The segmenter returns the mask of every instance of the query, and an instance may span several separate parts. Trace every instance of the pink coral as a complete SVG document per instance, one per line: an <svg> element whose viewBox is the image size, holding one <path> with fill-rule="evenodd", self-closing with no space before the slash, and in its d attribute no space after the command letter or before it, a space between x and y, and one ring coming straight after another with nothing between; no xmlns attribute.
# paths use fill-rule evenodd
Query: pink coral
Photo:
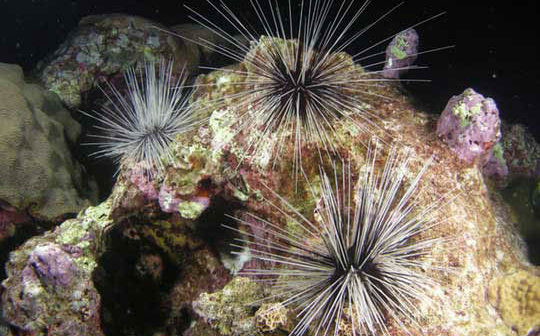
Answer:
<svg viewBox="0 0 540 336"><path fill-rule="evenodd" d="M399 78L402 74L406 73L408 69L415 61L417 57L419 41L419 36L415 29L409 28L396 35L389 44L386 50L386 59L382 76L386 78Z"/></svg>
<svg viewBox="0 0 540 336"><path fill-rule="evenodd" d="M460 95L452 97L447 104L438 121L437 128L437 135L457 154L460 159L470 163L475 160L484 161L492 148L497 143L501 137L499 112L495 103L491 98L486 98L469 87Z"/></svg>
<svg viewBox="0 0 540 336"><path fill-rule="evenodd" d="M508 176L509 172L507 164L503 154L504 149L500 143L497 143L492 149L488 159L486 163L483 167L483 171L484 175L492 178L498 181L501 187L505 186Z"/></svg>
<svg viewBox="0 0 540 336"><path fill-rule="evenodd" d="M27 267L23 271L23 277L31 270L36 273L41 281L42 282L53 287L60 286L64 287L70 284L77 271L77 267L73 262L69 254L65 252L56 244L47 244L37 246L32 252L29 258Z"/></svg>
<svg viewBox="0 0 540 336"><path fill-rule="evenodd" d="M131 171L130 177L130 181L141 191L146 199L151 200L157 200L159 197L159 193L154 185L153 180L151 180L146 172L140 165L136 165Z"/></svg>

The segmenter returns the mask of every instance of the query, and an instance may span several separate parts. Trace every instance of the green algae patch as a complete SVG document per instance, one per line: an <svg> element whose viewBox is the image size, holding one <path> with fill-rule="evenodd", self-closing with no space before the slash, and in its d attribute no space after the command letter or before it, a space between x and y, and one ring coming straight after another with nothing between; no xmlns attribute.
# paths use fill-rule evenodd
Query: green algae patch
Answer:
<svg viewBox="0 0 540 336"><path fill-rule="evenodd" d="M392 46L391 51L392 55L398 59L399 60L406 58L408 56L405 50L408 48L409 44L404 36L398 36L396 40L396 45Z"/></svg>
<svg viewBox="0 0 540 336"><path fill-rule="evenodd" d="M100 253L100 242L107 227L113 223L109 216L111 209L110 201L106 201L97 206L88 208L80 213L77 219L68 220L59 227L55 242L61 245L68 245L81 250L82 252L81 256L74 258L75 264L81 269L86 272L92 272L97 265L96 260L98 256L96 252Z"/></svg>
<svg viewBox="0 0 540 336"><path fill-rule="evenodd" d="M493 155L497 160L500 163L504 165L506 165L506 161L504 157L504 149L501 143L499 142L493 146Z"/></svg>
<svg viewBox="0 0 540 336"><path fill-rule="evenodd" d="M480 102L470 107L467 104L467 97L474 95L476 93L471 89L466 89L463 94L463 99L458 102L452 109L452 113L460 119L460 123L461 127L466 127L470 125L472 118L482 112L482 103Z"/></svg>
<svg viewBox="0 0 540 336"><path fill-rule="evenodd" d="M198 202L188 201L184 202L180 202L178 206L178 210L180 214L183 218L190 219L194 219L198 218L207 207L204 205Z"/></svg>

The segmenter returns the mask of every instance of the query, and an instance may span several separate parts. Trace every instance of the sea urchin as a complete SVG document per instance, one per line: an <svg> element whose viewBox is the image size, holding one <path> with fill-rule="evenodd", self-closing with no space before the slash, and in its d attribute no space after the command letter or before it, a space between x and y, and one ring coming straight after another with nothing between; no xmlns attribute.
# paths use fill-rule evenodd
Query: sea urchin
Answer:
<svg viewBox="0 0 540 336"><path fill-rule="evenodd" d="M145 62L141 71L131 68L127 70L124 76L127 89L126 97L116 88L108 83L108 90L102 90L109 101L110 106L102 109L92 114L85 113L97 121L95 128L99 131L89 136L97 140L87 144L99 146L99 150L92 154L98 157L110 157L121 163L127 160L136 163L141 163L150 176L154 170L161 171L172 158L170 146L176 135L191 130L198 123L188 103L189 95L185 94L184 86L186 81L185 68L178 74L173 74L173 62L162 60L158 63L152 62Z"/></svg>
<svg viewBox="0 0 540 336"><path fill-rule="evenodd" d="M376 96L369 88L386 79L372 77L375 72L368 72L355 64L369 48L352 56L343 52L376 23L393 11L395 7L358 32L351 32L353 25L365 10L370 1L365 1L360 5L355 1L309 0L298 1L298 8L287 0L285 9L276 1L249 0L265 36L259 37L250 24L244 21L223 1L207 1L221 15L223 23L208 18L193 9L192 19L212 31L228 43L217 43L202 38L192 41L245 65L241 69L233 68L224 70L244 79L233 84L243 86L221 100L230 105L231 99L239 103L232 105L234 109L242 111L235 120L237 132L247 134L246 155L267 157L269 151L273 164L289 152L289 144L294 145L292 162L295 173L299 172L302 165L302 148L306 145L313 147L321 159L325 156L336 154L339 140L336 134L336 123L345 122L352 133L363 132L374 133L375 124L372 115L365 106L366 98ZM237 35L227 32L225 25L230 24ZM257 152L263 148L264 153Z"/></svg>
<svg viewBox="0 0 540 336"><path fill-rule="evenodd" d="M311 330L311 335L337 335L342 325L339 321L349 320L352 327L352 335L364 335L389 334L387 323L390 319L401 329L417 328L418 306L420 302L434 304L428 291L436 282L425 273L425 257L434 245L443 239L426 237L425 231L439 223L434 211L442 205L438 201L426 207L419 204L417 187L428 165L427 163L413 179L407 178L409 158L391 151L381 173L376 170L376 156L370 149L366 169L360 171L357 183L354 187L350 166L345 166L331 178L321 172L321 200L315 212L315 222L309 220L284 199L274 193L284 207L268 201L289 223L293 222L300 228L300 232L292 233L284 229L280 225L266 221L265 235L276 238L262 241L239 239L242 243L251 246L251 255L262 261L275 263L274 269L251 269L240 273L249 276L274 276L272 288L277 292L269 300L282 300L280 305L296 307L299 321L290 334L296 336L304 335L307 330ZM254 226L249 220L242 220L243 225ZM253 234L240 231L245 235L256 238ZM263 219L253 216L259 223Z"/></svg>

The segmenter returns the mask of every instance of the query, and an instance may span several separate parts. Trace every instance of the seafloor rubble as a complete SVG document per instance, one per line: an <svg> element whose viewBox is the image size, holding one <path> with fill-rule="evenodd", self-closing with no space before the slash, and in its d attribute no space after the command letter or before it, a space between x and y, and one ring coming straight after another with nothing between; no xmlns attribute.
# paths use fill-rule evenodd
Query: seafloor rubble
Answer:
<svg viewBox="0 0 540 336"><path fill-rule="evenodd" d="M312 222L319 199L308 191L307 185L316 186L320 183L319 168L331 170L331 161L321 160L315 147L304 143L302 162L305 177L293 178L293 141L285 142L285 148L274 165L269 150L279 138L266 139L267 145L253 153L245 150L261 131L255 128L238 129L238 120L253 107L230 102L217 106L216 99L244 89L243 77L233 74L230 69L199 76L198 82L204 84L193 99L207 107L208 121L195 130L178 136L173 145L175 161L164 173L150 179L137 164L124 164L109 198L101 204L83 209L76 218L70 219L42 235L31 238L12 252L6 265L7 277L2 284L2 312L12 335L286 335L294 327L295 313L275 300L253 303L267 295L271 288L234 274L245 266L270 267L249 257L249 246L239 255L230 254L234 234L220 225L239 225L227 215L253 222L251 234L261 240L272 238L265 235L264 222L255 222L246 213L255 214L291 232L298 229L267 203L276 198L270 189L287 200ZM363 108L374 115L372 131L385 144L376 166L382 167L390 146L411 156L405 183L409 184L428 159L434 159L417 188L419 211L442 197L452 199L438 209L438 216L445 221L423 233L427 237L442 237L447 241L429 252L423 272L438 282L431 294L441 304L434 306L418 302L421 335L533 335L540 332L540 269L528 261L526 246L519 234L516 216L492 183L482 173L483 165L500 135L497 122L487 145L482 148L482 159L460 160L456 150L437 137L437 118L417 108L399 85L386 82L369 88ZM366 146L371 140L371 135L356 131L345 119L334 124L337 148L335 159L347 160L356 172L366 166ZM407 335L401 325L390 318L387 326L392 335ZM352 335L350 320L346 316L340 322L342 335ZM516 152L518 140L509 140ZM465 123L456 123L455 127L470 127ZM246 69L242 63L233 69ZM357 65L354 70L363 73Z"/></svg>

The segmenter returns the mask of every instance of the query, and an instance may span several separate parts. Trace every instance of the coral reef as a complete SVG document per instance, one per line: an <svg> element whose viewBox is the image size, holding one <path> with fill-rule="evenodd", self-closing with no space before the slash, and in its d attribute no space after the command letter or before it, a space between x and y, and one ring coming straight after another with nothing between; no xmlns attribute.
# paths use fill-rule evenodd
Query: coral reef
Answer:
<svg viewBox="0 0 540 336"><path fill-rule="evenodd" d="M257 334L257 324L253 312L253 308L249 306L250 303L262 299L264 295L262 286L246 278L236 277L220 291L212 294L203 293L193 304L194 311L207 323L211 323L218 330L221 335L245 336Z"/></svg>
<svg viewBox="0 0 540 336"><path fill-rule="evenodd" d="M96 198L96 186L86 184L81 167L71 156L68 144L76 141L80 133L80 126L61 105L55 94L45 91L39 85L25 83L21 67L13 65L0 64L0 115L2 122L0 129L0 151L2 158L0 169L0 200L9 204L13 211L25 212L33 217L51 221L66 214L78 212Z"/></svg>
<svg viewBox="0 0 540 336"><path fill-rule="evenodd" d="M398 78L402 75L407 72L409 68L413 65L416 60L419 46L419 38L418 34L414 28L409 28L397 34L388 45L386 51L386 58L383 71L381 73L384 78Z"/></svg>
<svg viewBox="0 0 540 336"><path fill-rule="evenodd" d="M27 335L103 335L100 316L100 297L92 281L92 273L97 264L96 259L100 252L97 244L102 231L111 222L107 219L110 209L110 203L104 203L97 207L91 207L82 212L77 219L68 220L51 232L28 241L11 254L6 265L8 277L3 283L2 304L4 317L9 324Z"/></svg>
<svg viewBox="0 0 540 336"><path fill-rule="evenodd" d="M437 135L457 154L459 158L469 163L475 160L481 161L486 160L490 150L497 142L501 136L499 113L494 101L490 98L485 98L470 88L465 90L462 94L453 97L449 100L438 121L437 126Z"/></svg>
<svg viewBox="0 0 540 336"><path fill-rule="evenodd" d="M392 138L399 148L412 150L414 159L410 169L416 171L426 159L432 155L437 159L426 173L426 182L419 187L420 202L430 203L449 190L460 190L459 195L445 212L452 214L447 223L430 231L430 236L449 237L457 248L436 248L431 257L452 267L454 272L432 274L440 283L440 289L434 289L434 293L444 293L440 299L445 303L440 310L432 311L420 303L419 308L425 315L422 324L426 335L439 335L443 333L454 335L475 335L492 332L502 335L513 335L512 327L503 323L489 308L484 294L491 279L505 274L528 262L518 239L514 241L513 227L498 223L509 220L494 209L499 205L492 204L479 167L455 160L455 153L437 138L433 119L428 115L414 109L408 99L401 95L394 85L386 85L379 88L378 94L393 97L393 103L375 102L371 107L383 121L378 136L384 139ZM257 157L248 161L238 159L245 155L245 135L228 141L226 146L219 146L210 155L217 163L209 179L231 197L235 189L242 192L242 197L235 199L248 211L270 221L278 223L291 232L295 230L294 225L282 220L263 199L273 199L267 188L271 188L290 202L308 218L312 218L316 201L306 189L304 182L292 183L289 177L291 158L286 156L292 151L284 151L282 162L273 168L257 164ZM235 132L230 123L222 120L241 118L243 110L238 108L217 108L211 115L209 125L200 129L196 137L180 136L178 140L179 148L212 148L213 144L221 142L223 138L230 139L227 135ZM234 89L234 83L242 78L231 76L229 71L218 71L199 78L200 83L215 84L198 93L198 99L209 104L221 95ZM344 120L336 126L338 135L349 137L350 141L339 149L340 154L352 162L353 167L361 167L364 162L366 135L358 134L351 135ZM313 185L318 185L318 170L312 164L320 159L306 146L302 150L306 164L306 179ZM389 323L388 327L396 335L401 334L399 325ZM208 319L222 334L222 321ZM235 174L230 175L231 167L238 167ZM234 189L225 186L224 181L234 185ZM170 170L165 179L177 172ZM249 133L259 132L257 128L252 128ZM486 131L492 135L492 128Z"/></svg>
<svg viewBox="0 0 540 336"><path fill-rule="evenodd" d="M72 108L78 108L81 103L81 95L112 75L122 72L139 60L158 61L161 57L174 59L181 64L186 64L190 68L196 67L198 59L190 58L191 53L185 50L185 45L177 38L153 27L160 27L157 23L139 17L117 14L108 15L89 16L82 19L77 29L71 33L67 40L38 68L39 75L46 88L58 94L63 103Z"/></svg>
<svg viewBox="0 0 540 336"><path fill-rule="evenodd" d="M2 304L4 317L14 331L27 335L101 335L108 333L170 335L287 335L298 321L296 313L278 305L271 299L272 287L261 285L261 277L238 277L235 272L255 265L248 250L255 243L269 239L267 225L273 223L287 234L295 234L300 228L289 217L271 205L283 197L309 221L316 222L321 188L320 169L332 172L334 159L350 162L355 180L366 170L366 145L372 137L351 127L351 116L336 119L333 128L337 140L330 157L321 159L317 144L301 142L303 176L295 181L291 176L295 150L293 141L284 142L280 159L269 165L272 146L263 146L255 152L249 150L250 138L264 138L264 124L240 131L237 127L254 106L246 106L234 101L235 93L250 87L241 73L247 64L239 64L198 77L199 88L193 99L208 108L208 123L195 130L178 135L172 146L173 161L161 172L150 178L136 165L123 165L109 199L98 206L88 208L53 230L29 240L12 253L6 266L8 277L2 284ZM427 160L433 160L415 191L415 214L454 190L451 202L440 208L441 223L424 231L421 238L442 238L447 242L428 250L424 272L437 283L429 294L441 304L436 306L422 301L417 302L419 328L423 335L488 335L515 336L536 331L538 319L538 268L529 264L523 242L516 232L517 226L503 198L486 186L481 168L500 136L499 121L494 102L470 90L451 99L438 124L432 116L417 109L395 82L368 87L373 98L360 107L373 112L374 134L388 145L393 145L398 154L410 156L409 166L403 173L403 185L410 185ZM80 93L90 88L98 77L111 69L106 64L94 65L88 73L77 72L83 68L72 57L78 54L77 44L70 40L62 53L67 58L49 64L51 83L61 83L64 70L82 81L68 87L56 86L68 104L77 105ZM222 224L249 234L252 244L238 246L243 253L231 254L230 243L238 237L236 231L222 228ZM408 322L398 321L389 316L385 324L392 335L407 335ZM338 322L342 336L353 335L353 325L347 313ZM384 145L379 160L373 161L374 169L382 171L388 150ZM134 28L134 42L150 37ZM119 71L122 62L116 61L111 72ZM274 266L260 262L255 268L269 268ZM505 156L510 171L516 166ZM2 80L7 89L17 85ZM86 20L89 34L94 24ZM84 52L81 58L87 63L89 54ZM360 66L351 64L359 73L364 71ZM104 30L111 34L114 30L107 26Z"/></svg>

